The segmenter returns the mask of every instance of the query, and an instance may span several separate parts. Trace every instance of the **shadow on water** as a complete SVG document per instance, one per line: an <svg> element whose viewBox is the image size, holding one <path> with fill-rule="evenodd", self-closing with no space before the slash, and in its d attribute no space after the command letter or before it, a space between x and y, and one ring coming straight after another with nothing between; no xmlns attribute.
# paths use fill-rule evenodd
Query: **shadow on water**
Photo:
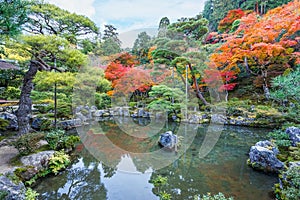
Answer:
<svg viewBox="0 0 300 200"><path fill-rule="evenodd" d="M204 158L199 158L199 149L204 139L207 130L207 126L186 125L186 137L183 141L180 148L182 152L177 158L174 152L164 152L158 162L169 162L171 157L175 160L162 168L157 168L156 163L151 162L151 158L147 159L144 153L160 150L157 144L159 134L152 134L148 137L134 137L123 132L114 121L102 121L95 126L91 125L84 127L79 132L82 141L75 150L78 157L70 167L58 176L49 177L43 180L34 189L40 193L40 199L109 199L113 200L144 199L159 199L155 187L149 182L160 175L168 178L168 183L163 190L171 194L173 199L194 199L195 195L221 192L228 196L232 196L236 199L271 199L268 195L272 189L273 184L278 180L275 176L254 171L246 164L249 148L260 139L264 139L267 130L250 128L226 126L213 150ZM167 130L178 131L178 125L174 123L168 123L161 129L160 133ZM189 130L194 130L197 129L195 137L190 142L188 136ZM146 127L150 122L138 119L135 123ZM120 149L112 149L110 145L106 144L104 138L106 138ZM147 130L142 135L148 135Z"/></svg>

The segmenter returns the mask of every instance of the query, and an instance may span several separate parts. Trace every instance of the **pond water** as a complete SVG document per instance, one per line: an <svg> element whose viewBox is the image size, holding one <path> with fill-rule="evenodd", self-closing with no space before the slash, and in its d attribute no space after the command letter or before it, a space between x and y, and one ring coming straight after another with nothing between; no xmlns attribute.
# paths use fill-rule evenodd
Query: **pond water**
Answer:
<svg viewBox="0 0 300 200"><path fill-rule="evenodd" d="M118 120L98 122L96 124L77 129L82 141L75 149L76 158L72 165L65 171L61 172L60 175L48 177L41 181L34 189L40 193L40 199L92 199L99 200L103 199L118 200L147 200L158 199L159 190L171 194L173 200L195 199L195 196L210 193L214 194L221 192L227 196L231 196L235 199L249 200L264 199L271 199L270 195L273 184L277 182L276 176L257 172L247 166L248 153L251 145L264 138L268 130L251 128L227 126L223 127L217 126L205 126L189 124L178 124L172 123L164 124L163 127L151 125L148 121L141 120L134 123L127 123L132 119L119 118ZM171 130L183 137L178 148L178 153L161 149L157 144L159 134L166 130ZM151 182L159 176L167 177L167 184L156 188ZM211 141L206 149L211 150L207 155L202 154L200 148L206 141ZM221 132L220 138L215 132Z"/></svg>

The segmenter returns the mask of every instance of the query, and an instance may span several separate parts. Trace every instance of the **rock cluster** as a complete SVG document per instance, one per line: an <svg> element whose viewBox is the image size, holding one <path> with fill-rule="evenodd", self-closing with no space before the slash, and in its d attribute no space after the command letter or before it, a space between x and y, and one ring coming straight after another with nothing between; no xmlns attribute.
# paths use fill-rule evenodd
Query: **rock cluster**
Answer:
<svg viewBox="0 0 300 200"><path fill-rule="evenodd" d="M2 198L5 200L12 200L16 199L17 200L21 200L25 199L25 195L26 189L24 185L21 181L14 181L13 178L14 174L11 172L0 176L0 193L2 193Z"/></svg>
<svg viewBox="0 0 300 200"><path fill-rule="evenodd" d="M284 163L279 160L276 156L279 152L279 151L272 142L271 142L267 140L265 141L260 141L250 148L249 159L249 163L253 168L264 171L269 172L273 172L278 173L279 171L280 170L284 168Z"/></svg>
<svg viewBox="0 0 300 200"><path fill-rule="evenodd" d="M172 149L173 149L178 142L178 140L177 135L175 135L171 132L173 131L168 131L160 135L159 142L160 145L165 148Z"/></svg>

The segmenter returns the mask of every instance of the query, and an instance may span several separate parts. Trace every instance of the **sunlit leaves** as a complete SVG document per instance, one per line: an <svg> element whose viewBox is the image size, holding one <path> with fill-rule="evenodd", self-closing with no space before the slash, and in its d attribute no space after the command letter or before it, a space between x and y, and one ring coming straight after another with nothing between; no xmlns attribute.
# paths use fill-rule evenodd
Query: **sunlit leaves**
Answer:
<svg viewBox="0 0 300 200"><path fill-rule="evenodd" d="M218 27L218 30L222 32L226 32L230 31L235 20L236 21L238 19L242 18L245 14L246 13L242 10L240 9L236 9L234 10L230 10L226 16L226 17L221 20Z"/></svg>
<svg viewBox="0 0 300 200"><path fill-rule="evenodd" d="M210 65L215 67L220 70L225 71L234 71L238 74L240 70L237 68L245 67L247 71L251 70L254 74L259 73L258 78L264 77L265 79L269 75L277 75L283 72L286 67L294 67L298 60L299 44L299 40L296 39L300 32L299 19L300 11L299 13L300 1L295 1L288 4L269 11L267 14L261 17L255 14L256 13L249 14L241 19L239 28L232 34L226 38L227 41L210 57Z"/></svg>

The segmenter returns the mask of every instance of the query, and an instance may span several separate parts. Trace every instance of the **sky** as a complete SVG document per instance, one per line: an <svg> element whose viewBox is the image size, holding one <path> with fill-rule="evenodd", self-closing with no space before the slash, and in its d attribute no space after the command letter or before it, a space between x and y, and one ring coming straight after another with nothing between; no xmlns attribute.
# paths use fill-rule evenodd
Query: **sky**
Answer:
<svg viewBox="0 0 300 200"><path fill-rule="evenodd" d="M47 1L71 12L87 16L96 23L99 28L100 26L100 31L103 31L104 24L112 24L117 28L117 32L120 34L120 38L123 43L123 47L131 46L138 33L145 29L149 35L154 34L158 27L160 19L167 16L171 22L175 22L178 18L185 17L193 17L203 10L205 0L83 0L49 0Z"/></svg>

